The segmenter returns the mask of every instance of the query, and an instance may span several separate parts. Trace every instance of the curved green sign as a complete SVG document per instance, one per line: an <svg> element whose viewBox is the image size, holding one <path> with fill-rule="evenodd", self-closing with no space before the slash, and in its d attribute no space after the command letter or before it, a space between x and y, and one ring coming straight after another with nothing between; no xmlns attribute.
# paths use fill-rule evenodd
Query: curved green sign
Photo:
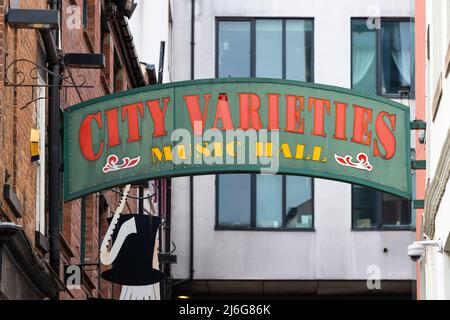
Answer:
<svg viewBox="0 0 450 320"><path fill-rule="evenodd" d="M156 178L234 172L248 172L313 176L368 186L411 199L410 118L408 107L380 97L366 95L342 88L292 81L251 78L228 78L179 82L136 89L94 99L68 108L64 113L64 193L66 201L91 193L116 186Z"/></svg>

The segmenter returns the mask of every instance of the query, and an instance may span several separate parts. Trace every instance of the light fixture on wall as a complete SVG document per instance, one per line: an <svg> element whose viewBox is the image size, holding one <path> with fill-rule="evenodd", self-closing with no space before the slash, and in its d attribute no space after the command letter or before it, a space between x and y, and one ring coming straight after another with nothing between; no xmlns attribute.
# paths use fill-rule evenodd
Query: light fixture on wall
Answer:
<svg viewBox="0 0 450 320"><path fill-rule="evenodd" d="M105 68L105 58L104 54L82 53L66 53L64 56L64 64L69 67L73 68L84 69L98 69Z"/></svg>
<svg viewBox="0 0 450 320"><path fill-rule="evenodd" d="M7 13L5 18L7 23L13 28L32 29L55 29L59 28L60 22L60 15L58 10L27 9L10 9Z"/></svg>

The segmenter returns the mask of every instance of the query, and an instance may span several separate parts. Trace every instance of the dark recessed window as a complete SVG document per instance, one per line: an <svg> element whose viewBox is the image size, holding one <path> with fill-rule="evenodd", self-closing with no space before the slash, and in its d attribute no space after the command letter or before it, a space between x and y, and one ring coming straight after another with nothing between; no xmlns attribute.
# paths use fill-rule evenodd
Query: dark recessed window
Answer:
<svg viewBox="0 0 450 320"><path fill-rule="evenodd" d="M352 88L357 90L393 98L397 98L401 97L400 91L408 90L410 99L414 97L414 67L415 63L414 46L414 22L409 19L381 19L379 24L368 23L366 19L352 19Z"/></svg>
<svg viewBox="0 0 450 320"><path fill-rule="evenodd" d="M367 187L356 185L352 185L352 228L355 229L369 229L368 230L405 228L407 229L411 228L411 209L410 202L405 199Z"/></svg>
<svg viewBox="0 0 450 320"><path fill-rule="evenodd" d="M216 191L217 211L216 228L230 230L234 229L239 230L312 230L314 213L313 200L313 179L306 177L294 176L245 174L222 174L216 176Z"/></svg>
<svg viewBox="0 0 450 320"><path fill-rule="evenodd" d="M88 4L88 0L83 0L83 15L82 19L83 23L83 28L86 29L88 28L88 9L89 11Z"/></svg>
<svg viewBox="0 0 450 320"><path fill-rule="evenodd" d="M237 19L218 19L217 26L217 47L216 54L217 60L216 64L217 68L216 73L217 77L260 77L295 80L313 82L313 19L269 19L241 18Z"/></svg>

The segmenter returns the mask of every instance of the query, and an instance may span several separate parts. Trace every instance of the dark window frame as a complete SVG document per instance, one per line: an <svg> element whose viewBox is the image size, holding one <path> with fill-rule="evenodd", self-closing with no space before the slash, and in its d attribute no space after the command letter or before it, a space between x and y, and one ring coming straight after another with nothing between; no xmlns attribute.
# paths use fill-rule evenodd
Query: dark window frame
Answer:
<svg viewBox="0 0 450 320"><path fill-rule="evenodd" d="M256 201L256 173L247 173L251 175L250 194L250 226L221 226L219 223L219 195L220 197L219 182L220 174L215 174L215 231L268 231L281 232L279 231L288 232L315 232L315 190L314 192L315 181L313 177L303 176L311 179L311 188L312 210L312 220L310 228L286 228L286 175L282 175L282 188L281 192L282 202L282 225L277 228L265 228L257 227L256 222L257 218Z"/></svg>
<svg viewBox="0 0 450 320"><path fill-rule="evenodd" d="M83 30L87 30L88 29L89 17L89 1L87 0L83 0L82 5L82 22Z"/></svg>
<svg viewBox="0 0 450 320"><path fill-rule="evenodd" d="M400 94L394 94L390 93L386 94L382 94L381 81L382 83L382 34L381 30L384 22L410 22L415 24L415 19L412 17L380 17L380 29L375 28L374 32L376 33L375 37L376 37L375 45L376 49L376 92L371 94L373 94L391 99L396 99L398 100L404 98ZM350 64L351 68L350 73L351 84L351 89L353 89L353 21L358 20L366 20L370 17L351 17L350 26ZM411 92L407 99L414 100L415 98L415 70L412 70L411 79ZM414 60L415 58L415 52L414 54Z"/></svg>
<svg viewBox="0 0 450 320"><path fill-rule="evenodd" d="M218 56L219 50L219 23L225 21L250 22L250 77L256 77L256 20L281 20L282 24L282 79L286 79L286 21L291 20L303 20L312 21L312 34L313 32L311 47L312 45L311 66L312 70L310 71L311 77L310 81L305 80L305 82L314 83L315 75L315 17L243 17L233 16L219 17L215 16L215 77L217 78L219 74L219 69Z"/></svg>
<svg viewBox="0 0 450 320"><path fill-rule="evenodd" d="M378 222L376 227L368 228L359 228L354 225L353 220L355 204L354 189L354 184L351 184L351 217L350 222L352 231L360 232L367 231L415 231L416 229L414 225L412 220L413 216L413 210L411 201L407 201L410 218L410 225L401 225L397 226L395 225L387 226L383 226L382 223L383 212L382 211L382 205L383 200L382 196L384 192L380 190L376 190L377 194L377 202L379 201L381 204L377 204L377 216ZM361 187L370 188L365 186Z"/></svg>

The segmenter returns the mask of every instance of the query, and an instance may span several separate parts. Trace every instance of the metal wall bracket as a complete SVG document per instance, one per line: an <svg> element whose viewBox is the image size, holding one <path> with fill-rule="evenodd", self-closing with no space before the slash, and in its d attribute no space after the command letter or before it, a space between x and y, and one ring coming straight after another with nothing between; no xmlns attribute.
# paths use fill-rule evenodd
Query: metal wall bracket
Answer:
<svg viewBox="0 0 450 320"><path fill-rule="evenodd" d="M92 88L95 86L89 85L85 85L87 81L85 75L76 75L81 82L75 83L70 76L63 76L55 73L44 67L39 65L32 61L27 59L17 59L6 66L4 80L5 86L18 87L27 87L36 88L43 87L47 88L51 87L68 88ZM60 85L38 85L37 80L41 72L44 74L50 74L60 79ZM29 69L28 74L21 69ZM14 75L14 80L9 78Z"/></svg>
<svg viewBox="0 0 450 320"><path fill-rule="evenodd" d="M426 169L426 160L413 160L411 163L411 168L414 170L422 170Z"/></svg>
<svg viewBox="0 0 450 320"><path fill-rule="evenodd" d="M415 120L411 122L410 123L410 129L413 130L426 130L426 126L427 126L426 122L422 120Z"/></svg>
<svg viewBox="0 0 450 320"><path fill-rule="evenodd" d="M424 209L425 205L425 201L423 200L419 200L415 199L417 200L413 200L413 208L416 209Z"/></svg>
<svg viewBox="0 0 450 320"><path fill-rule="evenodd" d="M22 205L16 194L13 190L11 185L5 183L3 191L3 196L16 218L22 218L24 213L24 210Z"/></svg>
<svg viewBox="0 0 450 320"><path fill-rule="evenodd" d="M85 75L77 75L77 82L73 77L71 73L67 76L60 74L56 74L50 70L28 59L18 59L8 64L5 70L4 81L6 87L23 88L31 88L31 92L30 101L19 108L24 109L30 105L42 99L49 99L46 97L36 97L35 88L45 88L56 87L61 89L64 88L92 88L95 86L89 85L85 85L87 81ZM59 85L38 84L39 75L51 75L59 79Z"/></svg>

